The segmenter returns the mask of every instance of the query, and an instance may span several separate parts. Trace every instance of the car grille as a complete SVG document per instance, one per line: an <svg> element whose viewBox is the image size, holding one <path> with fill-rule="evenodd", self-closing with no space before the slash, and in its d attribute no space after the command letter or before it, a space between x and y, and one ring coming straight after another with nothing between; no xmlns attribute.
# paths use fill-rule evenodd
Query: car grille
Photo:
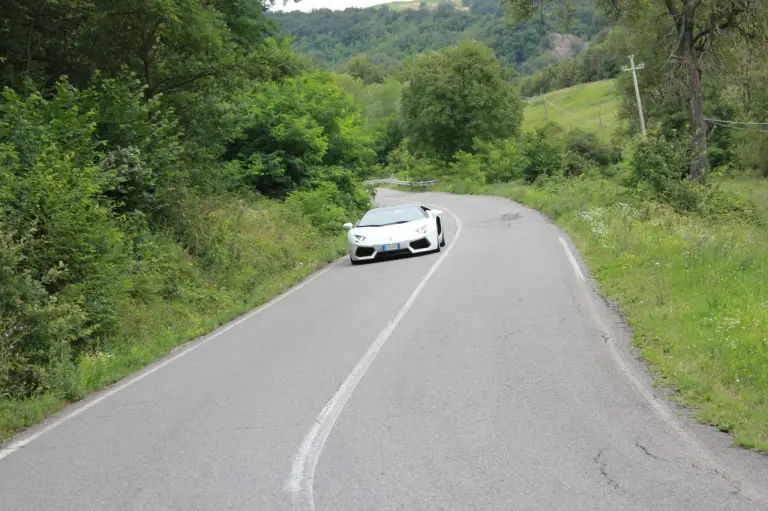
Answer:
<svg viewBox="0 0 768 511"><path fill-rule="evenodd" d="M417 250L421 249L425 249L430 247L430 243L428 239L426 238L421 238L410 243L410 247Z"/></svg>
<svg viewBox="0 0 768 511"><path fill-rule="evenodd" d="M357 257L368 257L374 254L374 248L372 247L357 247L355 253Z"/></svg>
<svg viewBox="0 0 768 511"><path fill-rule="evenodd" d="M382 252L377 253L377 258L385 258L396 257L405 255L409 255L412 253L406 247L405 249L401 249Z"/></svg>

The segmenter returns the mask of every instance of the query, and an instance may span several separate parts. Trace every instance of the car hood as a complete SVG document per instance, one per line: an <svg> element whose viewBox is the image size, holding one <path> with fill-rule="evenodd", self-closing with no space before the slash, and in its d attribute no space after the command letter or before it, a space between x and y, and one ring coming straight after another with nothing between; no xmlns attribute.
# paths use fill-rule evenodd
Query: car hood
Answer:
<svg viewBox="0 0 768 511"><path fill-rule="evenodd" d="M414 240L426 235L415 232L417 228L427 225L429 227L430 223L430 219L423 219L401 224L378 227L355 227L349 231L350 240L354 241L354 235L365 236L364 244L383 244L393 242Z"/></svg>

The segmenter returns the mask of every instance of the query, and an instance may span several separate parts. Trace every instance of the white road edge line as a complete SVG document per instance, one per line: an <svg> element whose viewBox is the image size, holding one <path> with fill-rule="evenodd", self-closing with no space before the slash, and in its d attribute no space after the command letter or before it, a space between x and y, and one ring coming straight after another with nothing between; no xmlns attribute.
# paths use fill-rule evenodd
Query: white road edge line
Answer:
<svg viewBox="0 0 768 511"><path fill-rule="evenodd" d="M197 341L191 341L191 344L146 370L137 374L110 388L91 400L87 400L85 404L65 413L37 431L29 435L9 443L5 446L0 448L0 460L23 448L42 436L100 403L110 397L153 374L202 346L255 316L301 289L328 271L334 266L335 262L325 267L290 289L224 327Z"/></svg>
<svg viewBox="0 0 768 511"><path fill-rule="evenodd" d="M580 280L585 282L586 280L582 271L578 263L570 249L568 244L562 236L559 236L559 240L574 271L576 275Z"/></svg>
<svg viewBox="0 0 768 511"><path fill-rule="evenodd" d="M688 433L678 418L668 405L658 398L654 394L643 381L634 368L626 359L617 343L612 327L606 322L599 310L592 292L586 285L581 287L589 306L590 311L594 320L603 334L611 355L619 369L638 393L650 406L661 420L682 437L691 450L710 471L721 476L739 492L748 498L757 502L766 503L766 497L722 464L718 462L715 456L694 437ZM586 284L586 280L577 261L564 238L559 236L560 241L572 266L577 277Z"/></svg>
<svg viewBox="0 0 768 511"><path fill-rule="evenodd" d="M293 510L314 511L314 474L317 463L325 443L336 421L362 378L387 340L414 303L426 284L453 249L462 231L460 218L448 210L440 207L455 219L457 228L451 243L420 281L410 296L375 339L349 375L323 408L305 437L292 464L290 475L284 484L284 490L292 494ZM402 202L410 202L397 199L384 199Z"/></svg>

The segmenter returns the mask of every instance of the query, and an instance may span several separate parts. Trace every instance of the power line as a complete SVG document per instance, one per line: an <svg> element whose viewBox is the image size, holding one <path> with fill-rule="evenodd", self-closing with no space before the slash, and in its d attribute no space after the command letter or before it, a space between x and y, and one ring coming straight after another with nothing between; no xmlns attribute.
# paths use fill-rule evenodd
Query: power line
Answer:
<svg viewBox="0 0 768 511"><path fill-rule="evenodd" d="M716 126L724 128L755 133L768 133L768 129L763 129L757 128L757 129L745 127L729 124L723 124L716 122L712 122L713 126Z"/></svg>
<svg viewBox="0 0 768 511"><path fill-rule="evenodd" d="M717 123L738 125L755 126L768 126L768 122L755 122L737 121L725 120L710 118L705 118L705 120L710 122Z"/></svg>

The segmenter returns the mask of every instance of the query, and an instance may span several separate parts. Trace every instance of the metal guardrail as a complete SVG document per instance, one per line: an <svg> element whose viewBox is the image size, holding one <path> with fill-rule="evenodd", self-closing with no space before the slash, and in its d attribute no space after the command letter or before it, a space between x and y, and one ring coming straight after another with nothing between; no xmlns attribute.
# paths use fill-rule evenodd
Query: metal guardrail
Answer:
<svg viewBox="0 0 768 511"><path fill-rule="evenodd" d="M376 180L372 180L364 181L364 184L390 184L403 186L420 187L424 187L436 184L438 180L432 180L413 183L408 181L403 181L395 179L378 179Z"/></svg>

